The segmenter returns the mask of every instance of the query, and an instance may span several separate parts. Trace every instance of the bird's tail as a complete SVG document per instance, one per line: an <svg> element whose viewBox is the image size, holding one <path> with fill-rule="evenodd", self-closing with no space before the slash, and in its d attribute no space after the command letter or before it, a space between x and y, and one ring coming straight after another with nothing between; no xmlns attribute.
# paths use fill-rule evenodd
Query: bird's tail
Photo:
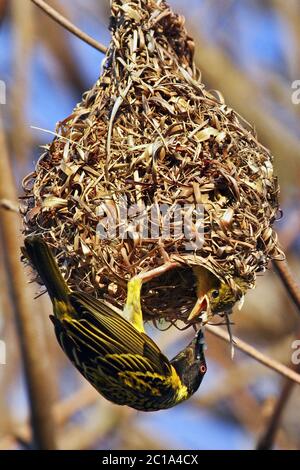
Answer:
<svg viewBox="0 0 300 470"><path fill-rule="evenodd" d="M24 240L25 248L25 253L24 253L38 273L40 277L47 289L53 304L56 302L63 302L69 305L69 300L68 298L70 291L66 283L61 274L54 257L49 247L41 237L37 236L29 236Z"/></svg>

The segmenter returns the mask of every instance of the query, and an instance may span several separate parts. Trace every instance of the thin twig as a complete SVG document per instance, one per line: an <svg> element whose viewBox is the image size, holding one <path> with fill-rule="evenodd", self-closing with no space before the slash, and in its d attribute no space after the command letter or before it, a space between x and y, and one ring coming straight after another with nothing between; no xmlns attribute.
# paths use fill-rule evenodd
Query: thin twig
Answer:
<svg viewBox="0 0 300 470"><path fill-rule="evenodd" d="M41 9L49 16L59 24L76 36L100 52L105 53L107 48L99 42L81 30L71 22L44 1L42 0L30 0Z"/></svg>
<svg viewBox="0 0 300 470"><path fill-rule="evenodd" d="M234 342L236 347L262 364L275 371L281 375L287 378L300 385L300 375L293 370L277 361L270 358L256 349L252 346L240 339L233 337ZM213 325L206 325L206 330L222 339L230 343L230 339L228 333L220 327Z"/></svg>
<svg viewBox="0 0 300 470"><path fill-rule="evenodd" d="M69 31L62 27L57 27L57 23L52 18L45 14L43 10L37 8L33 3L32 6L34 11L37 39L41 41L58 63L65 80L76 93L76 96L81 96L88 86L85 77L84 70L81 65L76 56L75 49L70 44L70 36ZM62 14L66 16L68 15L63 11L67 5L62 6L60 0L52 0L51 5Z"/></svg>
<svg viewBox="0 0 300 470"><path fill-rule="evenodd" d="M10 286L11 297L15 315L24 366L27 385L33 434L33 445L40 449L51 449L55 448L54 430L52 420L50 401L50 390L48 364L43 338L38 326L38 319L28 294L27 281L24 270L20 262L20 220L13 211L2 211L0 221L0 227L4 248L3 252ZM0 147L1 151L0 166L0 199L17 200L17 195L3 129L2 121L0 115Z"/></svg>
<svg viewBox="0 0 300 470"><path fill-rule="evenodd" d="M297 308L300 315L300 289L293 277L293 276L289 269L287 262L274 260L273 265L276 272L280 278L288 293L291 299Z"/></svg>
<svg viewBox="0 0 300 470"><path fill-rule="evenodd" d="M272 449L276 434L279 427L284 409L290 397L295 384L295 383L287 379L276 402L271 416L268 422L266 429L263 434L259 439L255 450L268 450Z"/></svg>

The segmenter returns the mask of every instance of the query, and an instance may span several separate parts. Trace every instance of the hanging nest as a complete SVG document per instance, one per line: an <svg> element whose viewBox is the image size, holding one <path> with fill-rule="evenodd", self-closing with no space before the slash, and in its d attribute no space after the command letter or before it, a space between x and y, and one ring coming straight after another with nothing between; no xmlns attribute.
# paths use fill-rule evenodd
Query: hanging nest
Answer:
<svg viewBox="0 0 300 470"><path fill-rule="evenodd" d="M71 115L57 125L56 136L38 161L35 171L24 179L25 204L22 210L25 223L25 234L42 234L55 251L58 263L71 288L85 291L123 305L126 298L126 282L135 275L160 266L167 256L180 262L182 266L145 284L142 291L144 319L185 320L196 298L192 266L198 264L205 266L221 280L235 286L234 278L242 278L249 288L254 286L256 273L264 270L269 260L281 255L272 226L278 213L278 181L273 175L272 158L268 150L258 142L254 130L234 111L228 107L218 92L208 92L201 81L201 75L193 61L194 44L184 28L184 19L173 13L164 1L146 0L114 0L111 5L111 24L112 38L99 80L84 96ZM174 206L179 209L195 236L193 240L184 233L176 236L176 222L171 223L171 234L163 236L164 225ZM197 209L203 207L202 233L197 227ZM129 210L125 219L122 210L124 203L140 213ZM171 209L163 216L160 212L161 204ZM149 229L156 227L156 236L149 236Z"/></svg>

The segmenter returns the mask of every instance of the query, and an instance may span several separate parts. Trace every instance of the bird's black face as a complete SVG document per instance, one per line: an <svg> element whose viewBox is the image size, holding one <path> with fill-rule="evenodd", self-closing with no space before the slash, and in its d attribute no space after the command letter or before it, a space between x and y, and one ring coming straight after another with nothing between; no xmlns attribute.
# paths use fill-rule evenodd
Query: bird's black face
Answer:
<svg viewBox="0 0 300 470"><path fill-rule="evenodd" d="M202 330L199 330L196 336L185 350L178 354L171 362L179 375L183 384L187 387L189 395L190 397L198 389L206 372L207 368L204 353L205 344Z"/></svg>
<svg viewBox="0 0 300 470"><path fill-rule="evenodd" d="M194 380L192 386L195 387L193 391L193 393L198 389L207 370L206 362L204 352L205 346L204 337L202 329L200 329L197 334L195 338L195 364L197 368L197 369L194 373Z"/></svg>
<svg viewBox="0 0 300 470"><path fill-rule="evenodd" d="M201 361L197 360L187 368L182 378L183 383L185 384L188 390L189 395L191 395L195 393L198 389L200 385L207 370L206 362L205 359Z"/></svg>

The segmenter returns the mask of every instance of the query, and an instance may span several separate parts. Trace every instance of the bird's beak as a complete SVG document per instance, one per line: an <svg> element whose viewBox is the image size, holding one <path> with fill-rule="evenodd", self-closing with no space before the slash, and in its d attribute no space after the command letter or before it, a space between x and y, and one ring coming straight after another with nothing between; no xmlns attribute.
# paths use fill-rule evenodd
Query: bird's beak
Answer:
<svg viewBox="0 0 300 470"><path fill-rule="evenodd" d="M198 317L202 311L206 311L207 310L209 306L209 302L207 296L208 295L204 295L200 297L199 297L196 302L189 316L187 321L190 321Z"/></svg>

